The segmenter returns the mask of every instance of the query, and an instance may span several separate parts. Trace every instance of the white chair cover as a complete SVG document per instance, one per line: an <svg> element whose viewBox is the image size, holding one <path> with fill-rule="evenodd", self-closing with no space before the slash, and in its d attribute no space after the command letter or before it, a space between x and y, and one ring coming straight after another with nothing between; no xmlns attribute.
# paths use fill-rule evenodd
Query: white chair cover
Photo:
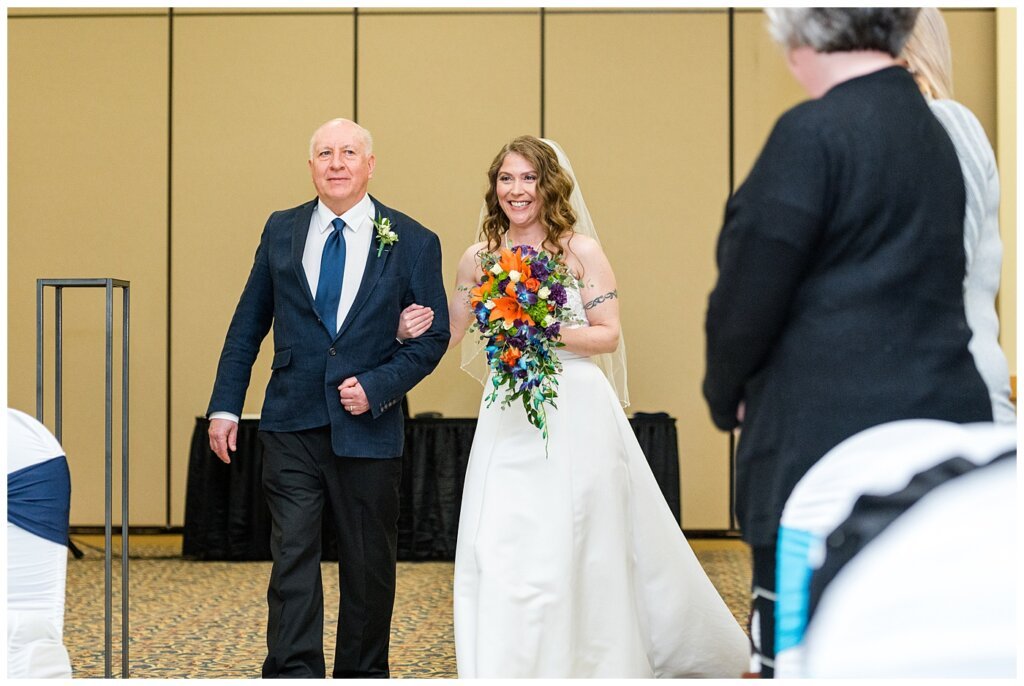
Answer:
<svg viewBox="0 0 1024 686"><path fill-rule="evenodd" d="M69 658L62 641L68 547L36 535L8 522L7 535L7 678L71 678L72 672ZM25 413L8 408L7 419L8 439L7 452L8 474L33 465L64 455L63 449L46 427Z"/></svg>
<svg viewBox="0 0 1024 686"><path fill-rule="evenodd" d="M892 422L868 429L844 441L830 451L801 478L787 502L782 515L777 549L775 665L775 678L796 678L804 676L802 645L806 624L811 573L822 564L827 536L848 517L857 498L863 494L888 494L904 488L916 474L954 456L961 456L980 464L1017 445L1014 428L987 423L964 425L942 421L921 419Z"/></svg>
<svg viewBox="0 0 1024 686"><path fill-rule="evenodd" d="M925 495L843 566L825 589L807 629L805 641L804 675L813 678L957 678L974 682L977 678L1015 678L1017 653L1016 590L1019 581L1016 557L1016 460L1003 460L954 478Z"/></svg>

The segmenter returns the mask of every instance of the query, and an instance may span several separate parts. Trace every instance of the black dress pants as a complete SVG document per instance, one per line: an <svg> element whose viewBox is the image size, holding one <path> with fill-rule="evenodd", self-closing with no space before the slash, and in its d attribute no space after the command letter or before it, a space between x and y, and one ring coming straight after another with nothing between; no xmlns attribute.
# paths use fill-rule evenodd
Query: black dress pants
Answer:
<svg viewBox="0 0 1024 686"><path fill-rule="evenodd" d="M323 642L324 605L321 572L321 522L325 506L332 515L338 539L340 596L334 677L389 678L388 653L394 599L401 459L338 457L333 453L329 426L298 432L258 432L264 449L262 483L272 519L271 547L273 566L267 597L269 610L267 634L268 654L261 671L264 678L322 678L326 675Z"/></svg>

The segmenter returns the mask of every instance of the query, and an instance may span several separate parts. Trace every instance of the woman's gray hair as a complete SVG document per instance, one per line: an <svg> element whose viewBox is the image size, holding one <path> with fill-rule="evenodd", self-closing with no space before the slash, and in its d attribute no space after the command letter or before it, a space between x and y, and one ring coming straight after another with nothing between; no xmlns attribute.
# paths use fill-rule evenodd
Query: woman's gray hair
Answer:
<svg viewBox="0 0 1024 686"><path fill-rule="evenodd" d="M769 20L769 31L776 42L788 48L810 47L817 52L826 53L867 50L875 50L885 52L894 57L898 56L913 29L920 8L770 8L765 10Z"/></svg>

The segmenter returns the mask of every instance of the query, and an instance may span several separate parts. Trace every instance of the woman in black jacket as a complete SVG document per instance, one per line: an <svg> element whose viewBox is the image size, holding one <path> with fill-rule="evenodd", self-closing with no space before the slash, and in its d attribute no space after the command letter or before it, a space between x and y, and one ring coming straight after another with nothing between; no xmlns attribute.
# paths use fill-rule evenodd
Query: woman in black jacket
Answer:
<svg viewBox="0 0 1024 686"><path fill-rule="evenodd" d="M868 427L899 419L932 418L960 422L992 420L987 392L967 347L971 334L965 319L962 288L965 259L963 243L964 185L955 149L907 71L895 61L914 26L917 8L791 8L767 10L773 37L784 46L789 69L813 99L791 109L778 120L749 177L729 200L717 250L719 280L710 296L706 320L707 366L703 389L715 424L725 431L743 426L737 452L737 516L753 554L754 610L751 629L763 677L772 675L775 545L780 515L790 492L802 475L833 446Z"/></svg>

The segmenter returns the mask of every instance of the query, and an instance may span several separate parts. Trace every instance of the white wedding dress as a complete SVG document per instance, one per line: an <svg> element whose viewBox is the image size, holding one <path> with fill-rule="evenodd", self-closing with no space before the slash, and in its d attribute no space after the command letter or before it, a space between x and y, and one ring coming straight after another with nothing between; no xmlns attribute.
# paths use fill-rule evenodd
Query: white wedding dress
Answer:
<svg viewBox="0 0 1024 686"><path fill-rule="evenodd" d="M465 481L455 561L454 611L457 664L460 677L739 677L749 666L749 641L697 561L667 504L608 380L590 359L559 350L564 370L559 379L557 409L548 409L549 445L547 456L541 432L528 422L521 403L505 409L482 402ZM567 289L574 320L567 325L587 325L578 289Z"/></svg>

